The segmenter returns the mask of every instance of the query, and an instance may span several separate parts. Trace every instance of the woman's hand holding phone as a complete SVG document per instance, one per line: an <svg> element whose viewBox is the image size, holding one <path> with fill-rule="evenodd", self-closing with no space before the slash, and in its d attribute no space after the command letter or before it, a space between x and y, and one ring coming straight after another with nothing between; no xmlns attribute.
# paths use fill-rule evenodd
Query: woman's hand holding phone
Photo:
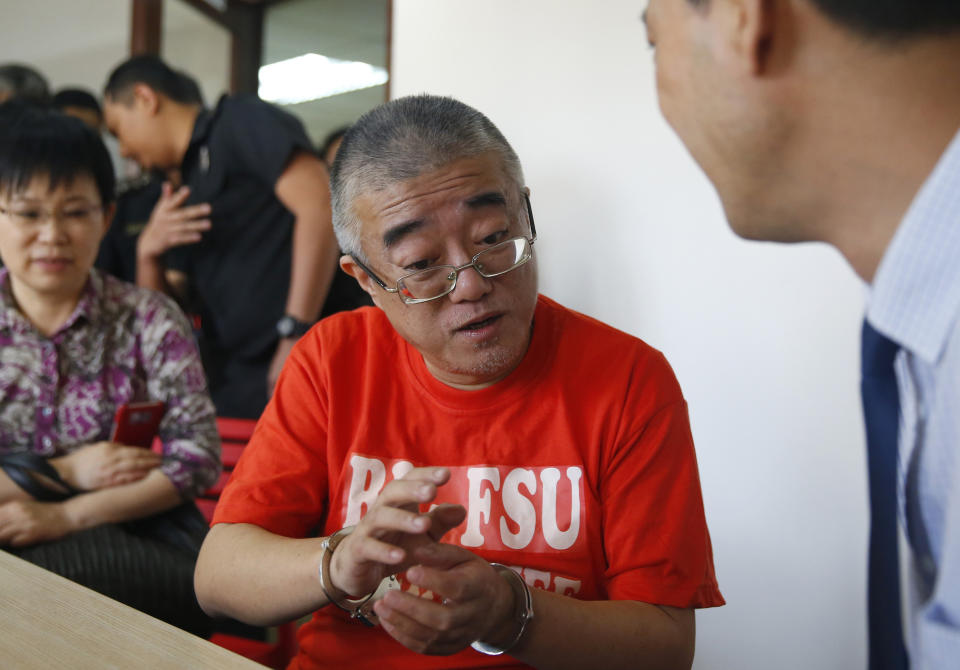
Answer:
<svg viewBox="0 0 960 670"><path fill-rule="evenodd" d="M160 455L148 449L128 446L107 441L87 445L62 457L50 460L63 479L76 489L90 491L135 482L143 478L152 470L160 466L162 460Z"/></svg>

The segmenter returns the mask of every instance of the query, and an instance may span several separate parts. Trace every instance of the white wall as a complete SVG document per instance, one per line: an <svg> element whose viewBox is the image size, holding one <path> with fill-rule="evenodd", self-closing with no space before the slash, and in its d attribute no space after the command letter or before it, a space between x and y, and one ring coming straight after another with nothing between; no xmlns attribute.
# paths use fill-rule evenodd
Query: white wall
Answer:
<svg viewBox="0 0 960 670"><path fill-rule="evenodd" d="M31 0L27 2L0 0L0 63L15 62L30 65L45 75L54 91L63 87L81 87L89 89L94 95L100 95L108 73L128 54L131 3L112 0Z"/></svg>
<svg viewBox="0 0 960 670"><path fill-rule="evenodd" d="M166 0L163 4L161 47L161 57L171 66L185 71L196 80L200 87L205 104L211 108L215 106L221 95L229 91L231 66L231 36L229 31L204 14L181 0Z"/></svg>
<svg viewBox="0 0 960 670"><path fill-rule="evenodd" d="M393 95L427 92L453 95L485 112L511 141L524 164L538 226L542 290L562 302L637 335L668 354L689 401L719 582L729 605L699 613L696 668L751 670L844 670L864 666L867 509L857 359L862 287L837 253L820 245L785 247L741 241L728 230L713 190L660 116L656 103L651 57L638 16L646 4L639 0L580 2L550 0L394 0Z"/></svg>

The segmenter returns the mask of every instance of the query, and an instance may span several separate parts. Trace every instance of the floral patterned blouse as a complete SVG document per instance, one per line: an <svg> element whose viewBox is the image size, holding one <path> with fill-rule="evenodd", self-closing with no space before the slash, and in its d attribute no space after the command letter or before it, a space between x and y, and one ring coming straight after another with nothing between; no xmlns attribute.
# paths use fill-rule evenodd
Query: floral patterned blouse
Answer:
<svg viewBox="0 0 960 670"><path fill-rule="evenodd" d="M194 497L214 483L220 473L220 445L214 413L198 351L188 323L178 307L167 296L120 281L93 269L77 307L64 325L50 337L44 336L20 313L13 298L7 270L0 270L0 453L31 451L47 458L61 456L87 444L110 439L115 411L123 403L161 399L167 407L158 432L163 445L162 469L185 499Z"/></svg>

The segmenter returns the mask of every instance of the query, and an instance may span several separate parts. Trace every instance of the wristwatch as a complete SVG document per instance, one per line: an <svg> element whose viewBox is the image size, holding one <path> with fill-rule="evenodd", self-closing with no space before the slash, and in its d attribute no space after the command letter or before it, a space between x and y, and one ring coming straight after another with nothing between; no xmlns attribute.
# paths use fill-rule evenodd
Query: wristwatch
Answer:
<svg viewBox="0 0 960 670"><path fill-rule="evenodd" d="M299 320L288 314L282 317L276 324L276 331L281 338L297 338L301 337L309 331L313 324Z"/></svg>

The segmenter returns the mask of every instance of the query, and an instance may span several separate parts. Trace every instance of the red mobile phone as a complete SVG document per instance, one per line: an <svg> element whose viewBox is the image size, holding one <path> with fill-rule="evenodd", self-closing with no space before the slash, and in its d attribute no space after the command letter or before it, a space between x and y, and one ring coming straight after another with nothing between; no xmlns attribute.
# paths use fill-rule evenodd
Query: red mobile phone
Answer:
<svg viewBox="0 0 960 670"><path fill-rule="evenodd" d="M150 447L157 432L165 410L165 404L161 401L149 401L123 404L116 411L111 441L130 446Z"/></svg>

